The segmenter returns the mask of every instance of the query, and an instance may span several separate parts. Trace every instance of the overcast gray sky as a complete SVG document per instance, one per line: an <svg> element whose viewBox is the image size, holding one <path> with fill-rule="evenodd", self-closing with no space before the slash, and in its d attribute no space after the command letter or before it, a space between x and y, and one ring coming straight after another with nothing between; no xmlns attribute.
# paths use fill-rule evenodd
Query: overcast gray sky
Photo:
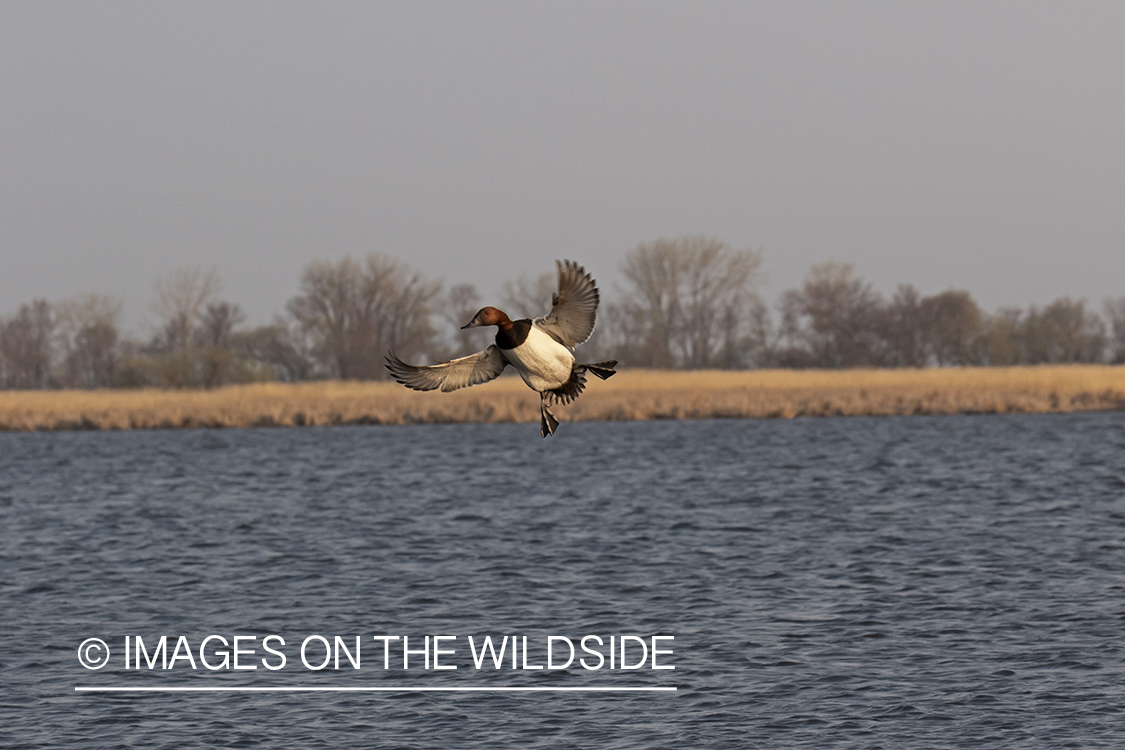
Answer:
<svg viewBox="0 0 1125 750"><path fill-rule="evenodd" d="M472 281L488 294L504 279L549 270L554 257L575 257L612 289L623 254L644 240L700 233L764 252L768 299L799 283L811 264L831 259L850 262L884 294L906 281L927 292L966 287L986 308L1044 302L1065 294L1100 299L1125 294L1125 8L1122 2L463 2L3 2L0 8L0 315L31 299L95 291L121 297L132 325L146 319L154 280L181 266L217 267L229 297L261 322L282 309L308 260L381 251L450 283Z"/></svg>

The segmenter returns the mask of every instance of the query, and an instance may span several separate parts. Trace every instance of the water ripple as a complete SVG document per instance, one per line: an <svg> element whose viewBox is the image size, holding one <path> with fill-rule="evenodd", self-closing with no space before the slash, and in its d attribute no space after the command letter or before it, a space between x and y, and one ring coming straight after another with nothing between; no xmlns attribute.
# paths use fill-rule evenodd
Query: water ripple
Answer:
<svg viewBox="0 0 1125 750"><path fill-rule="evenodd" d="M0 435L0 614L5 646L0 656L0 747L500 747L960 747L1029 745L1117 747L1125 729L1124 608L1125 428L1117 414L572 424L548 442L529 437L527 424ZM125 635L271 634L675 634L675 672L608 673L431 671L257 673L89 673L75 662L76 645L94 634L119 645ZM658 685L678 686L676 694L215 694L75 695L76 684L388 684L411 684Z"/></svg>

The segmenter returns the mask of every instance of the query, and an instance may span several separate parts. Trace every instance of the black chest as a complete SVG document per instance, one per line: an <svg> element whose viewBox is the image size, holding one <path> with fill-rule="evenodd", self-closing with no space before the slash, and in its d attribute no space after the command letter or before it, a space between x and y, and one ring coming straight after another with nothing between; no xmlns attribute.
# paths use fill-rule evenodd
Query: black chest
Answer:
<svg viewBox="0 0 1125 750"><path fill-rule="evenodd" d="M525 342L529 334L532 324L531 319L522 319L513 322L512 326L506 330L502 328L498 331L496 338L496 345L502 350L509 350L517 348Z"/></svg>

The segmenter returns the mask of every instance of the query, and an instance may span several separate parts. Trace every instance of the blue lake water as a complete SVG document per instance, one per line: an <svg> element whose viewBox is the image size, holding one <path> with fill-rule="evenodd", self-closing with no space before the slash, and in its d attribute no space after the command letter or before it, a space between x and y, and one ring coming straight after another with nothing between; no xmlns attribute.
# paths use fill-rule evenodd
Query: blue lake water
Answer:
<svg viewBox="0 0 1125 750"><path fill-rule="evenodd" d="M1125 415L1098 414L567 424L546 441L531 424L0 435L0 745L4 747L561 747L1122 747L1125 734ZM665 636L659 661L676 669L539 669L474 667L466 638L528 636L528 666L542 665L547 636L588 636ZM676 687L676 692L563 692L75 693L77 687ZM182 656L169 670L124 668L124 638L142 636L150 652L161 635L186 638L196 669ZM310 635L361 641L362 665L311 671L300 662L300 643ZM244 639L243 670L204 668L198 648L210 634ZM77 660L79 643L102 638L112 653L108 666L88 671ZM424 636L454 636L442 661L457 670L425 669ZM404 671L396 641L386 670L378 635L407 636L415 653ZM267 670L262 638L283 636L286 667ZM641 658L630 640L627 661ZM311 662L326 655L311 643Z"/></svg>

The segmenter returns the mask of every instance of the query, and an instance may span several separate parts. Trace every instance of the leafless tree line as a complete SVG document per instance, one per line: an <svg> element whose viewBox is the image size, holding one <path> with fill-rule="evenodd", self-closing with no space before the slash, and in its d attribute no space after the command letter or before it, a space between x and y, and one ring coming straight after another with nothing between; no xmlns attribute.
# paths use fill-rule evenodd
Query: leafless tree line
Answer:
<svg viewBox="0 0 1125 750"><path fill-rule="evenodd" d="M962 366L1081 362L1125 362L1125 297L1107 301L1099 313L1082 301L1064 297L1044 306L983 312L966 291L952 290L925 297L913 285L901 285L889 300L881 296L848 265L830 262L812 267L801 286L785 292L771 309L758 294L761 254L703 236L645 242L625 255L617 288L605 288L599 324L583 355L618 359L629 366L663 368L809 368ZM391 348L408 359L448 359L482 347L480 332L459 329L485 301L472 285L460 284L447 289L400 262L380 255L308 263L285 310L266 325L248 326L240 306L221 297L222 285L215 271L182 269L155 283L153 298L154 332L145 340L122 334L120 301L92 294L55 303L35 299L0 320L0 388L214 387L238 382L383 378L382 353ZM516 317L533 317L547 312L556 280L551 272L537 277L505 281L496 304Z"/></svg>
<svg viewBox="0 0 1125 750"><path fill-rule="evenodd" d="M831 262L813 266L799 288L786 291L771 311L756 292L761 255L751 251L736 251L713 238L691 237L642 244L627 255L622 266L625 286L608 308L610 324L601 342L632 366L691 368L818 368L972 366L1097 362L1125 363L1125 297L1107 301L1100 315L1083 301L1064 297L1044 306L985 313L966 291L950 290L925 297L912 285L900 285L890 300L883 298L847 264Z"/></svg>
<svg viewBox="0 0 1125 750"><path fill-rule="evenodd" d="M828 263L813 267L800 288L785 292L778 306L779 324L758 358L758 366L847 368L853 367L998 366L1053 363L1125 362L1125 297L1107 301L1101 315L1088 307L1085 301L1062 297L1043 307L1033 305L1026 309L1004 308L992 315L982 311L967 291L951 290L924 297L913 285L900 285L890 300L882 298L846 264Z"/></svg>

